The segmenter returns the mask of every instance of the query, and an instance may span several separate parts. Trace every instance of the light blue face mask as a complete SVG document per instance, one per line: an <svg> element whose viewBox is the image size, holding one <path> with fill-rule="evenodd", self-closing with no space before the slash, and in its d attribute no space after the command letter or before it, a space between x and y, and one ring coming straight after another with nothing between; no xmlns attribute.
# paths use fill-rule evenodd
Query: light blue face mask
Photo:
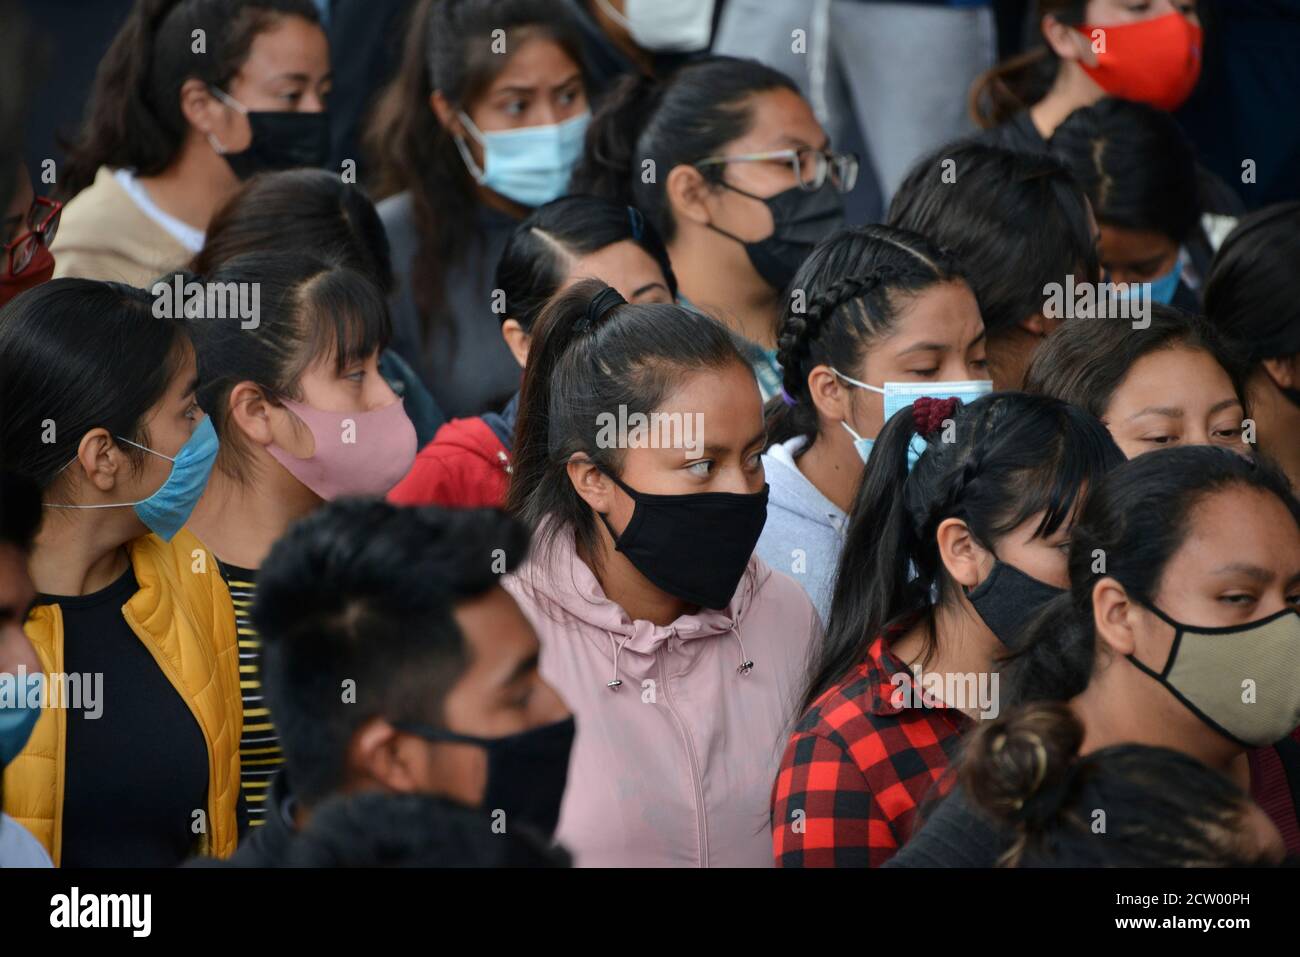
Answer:
<svg viewBox="0 0 1300 957"><path fill-rule="evenodd" d="M938 399L953 398L959 399L965 405L993 391L991 380L960 380L929 383L911 382L885 382L882 389L846 376L836 370L832 369L836 376L853 386L881 394L883 398L883 421L887 423L899 411L912 405L917 398L926 397ZM845 422L841 422L843 426L853 435L855 448L865 464L875 440L861 437ZM925 448L927 442L920 436L914 436L909 447L908 465L910 470Z"/></svg>
<svg viewBox="0 0 1300 957"><path fill-rule="evenodd" d="M1149 282L1151 301L1169 306L1175 297L1183 272L1183 260L1181 252L1171 270ZM1130 283L1125 298L1132 300L1139 296L1142 283Z"/></svg>
<svg viewBox="0 0 1300 957"><path fill-rule="evenodd" d="M187 521L205 488L219 450L219 442L210 418L206 416L174 458L120 437L119 440L173 462L171 472L163 484L146 499L131 503L116 503L101 505L71 505L45 504L48 508L87 509L133 507L137 515L148 528L165 541L170 541Z"/></svg>
<svg viewBox="0 0 1300 957"><path fill-rule="evenodd" d="M43 690L43 675L39 673L26 675L26 691L18 686L22 676L4 672L0 677L0 770L9 765L25 746L41 713L41 697Z"/></svg>
<svg viewBox="0 0 1300 957"><path fill-rule="evenodd" d="M584 136L590 119L589 111L558 124L544 125L483 133L462 110L460 117L466 128L482 148L485 168L479 168L463 138L456 135L455 142L469 171L477 182L524 206L537 207L564 195L573 169L582 152Z"/></svg>

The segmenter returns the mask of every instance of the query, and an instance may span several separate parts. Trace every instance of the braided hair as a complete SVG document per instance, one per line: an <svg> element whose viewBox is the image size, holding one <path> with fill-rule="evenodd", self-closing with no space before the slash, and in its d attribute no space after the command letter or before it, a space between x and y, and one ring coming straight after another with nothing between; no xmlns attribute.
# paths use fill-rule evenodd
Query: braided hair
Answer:
<svg viewBox="0 0 1300 957"><path fill-rule="evenodd" d="M990 551L1010 531L1039 515L1035 536L1046 539L1069 522L1084 491L1125 458L1104 426L1089 413L1050 397L1011 392L986 395L965 406L952 400L939 404L922 399L894 414L877 437L851 512L823 640L803 700L803 711L860 665L875 637L924 619L928 627L921 663L927 663L938 648L935 608L958 601L958 588L946 571L938 546L937 529L948 518L961 518L977 542ZM909 449L918 435L925 443L918 460L909 468Z"/></svg>
<svg viewBox="0 0 1300 957"><path fill-rule="evenodd" d="M918 234L887 226L874 225L847 227L826 238L812 252L795 275L779 327L777 359L782 368L784 395L771 400L766 411L770 443L777 444L802 435L815 442L822 426L808 386L809 375L817 366L828 365L847 374L858 368L868 347L893 330L898 315L896 293L917 294L937 284L964 279L953 257Z"/></svg>

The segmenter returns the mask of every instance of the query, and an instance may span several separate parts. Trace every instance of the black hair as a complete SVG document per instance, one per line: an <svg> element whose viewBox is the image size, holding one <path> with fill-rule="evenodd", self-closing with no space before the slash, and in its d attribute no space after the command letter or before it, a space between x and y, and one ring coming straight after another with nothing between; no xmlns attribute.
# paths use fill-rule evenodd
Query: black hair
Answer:
<svg viewBox="0 0 1300 957"><path fill-rule="evenodd" d="M1227 449L1210 446L1189 446L1158 450L1129 460L1095 483L1072 530L1068 562L1070 589L1047 604L1029 625L1025 648L1009 659L1003 673L1012 703L1073 698L1087 687L1096 664L1097 642L1092 607L1094 585L1103 578L1115 579L1131 595L1154 603L1167 565L1187 539L1193 510L1210 496L1231 488L1253 489L1278 497L1300 526L1300 504L1282 473L1264 458L1250 459Z"/></svg>
<svg viewBox="0 0 1300 957"><path fill-rule="evenodd" d="M42 515L40 490L32 480L15 472L3 471L0 475L0 544L12 546L23 552L29 551L40 524Z"/></svg>
<svg viewBox="0 0 1300 957"><path fill-rule="evenodd" d="M61 176L61 193L69 198L90 184L100 166L134 169L141 176L156 175L176 159L189 128L180 106L180 90L186 81L195 77L211 87L225 88L244 65L254 39L291 15L319 25L319 13L312 0L137 0L100 62L90 94L81 133L70 149ZM197 50L196 37L202 36L204 47Z"/></svg>
<svg viewBox="0 0 1300 957"><path fill-rule="evenodd" d="M266 253L278 250L311 250L312 254L363 273L388 297L394 288L388 237L373 203L359 187L344 182L337 174L321 169L294 169L260 174L248 179L215 215L208 228L202 250L193 259L190 269L203 276L244 253Z"/></svg>
<svg viewBox="0 0 1300 957"><path fill-rule="evenodd" d="M597 280L583 280L561 294L543 312L535 328L524 375L515 434L513 471L506 506L536 530L546 523L536 546L541 553L561 531L572 531L579 552L594 562L598 553L599 534L593 512L575 490L567 474L567 464L574 453L581 453L609 475L621 473L622 450L597 441L601 414L626 407L628 414L651 414L688 374L722 369L735 362L749 369L733 335L715 319L672 304L623 304L613 307L596 323L586 323L591 301L609 287Z"/></svg>
<svg viewBox="0 0 1300 957"><path fill-rule="evenodd" d="M1149 324L1137 327L1129 320L1109 319L1074 319L1063 322L1036 351L1026 374L1025 391L1052 396L1082 407L1098 418L1104 418L1115 391L1125 382L1135 364L1146 356L1165 349L1182 348L1206 352L1224 369L1247 416L1246 369L1236 349L1202 318L1169 306L1151 303Z"/></svg>
<svg viewBox="0 0 1300 957"><path fill-rule="evenodd" d="M1201 203L1195 152L1190 141L1170 113L1142 103L1108 97L1091 106L1076 109L1055 130L1049 142L1050 149L1070 169L1087 194L1098 222L1104 226L1160 233L1180 245L1191 239L1200 228Z"/></svg>
<svg viewBox="0 0 1300 957"><path fill-rule="evenodd" d="M409 191L418 243L410 268L414 298L427 333L442 319L446 279L462 259L467 239L477 238L478 192L451 133L443 127L430 104L432 93L441 91L454 106L465 108L488 88L510 58L494 51L495 38L503 31L510 52L530 38L547 38L562 47L588 81L580 33L562 0L424 0L412 10L400 71L375 104L364 141L377 166L375 194L378 198Z"/></svg>
<svg viewBox="0 0 1300 957"><path fill-rule="evenodd" d="M910 229L951 250L962 265L974 289L990 341L1012 331L1022 322L1043 310L1045 287L1073 274L1081 281L1095 282L1101 277L1085 194L1068 170L1057 160L1043 153L1020 153L970 140L943 146L913 166L891 202L887 220L890 225Z"/></svg>
<svg viewBox="0 0 1300 957"><path fill-rule="evenodd" d="M230 426L229 394L239 382L250 381L261 387L270 400L301 399L299 379L314 363L332 355L338 372L385 347L392 335L386 300L381 291L364 273L305 253L243 253L201 278L213 289L257 289L259 306L256 324L251 327L237 314L195 317L188 321L197 354L200 384L197 402L211 418L222 444L216 467L241 482L254 478L247 470L247 453Z"/></svg>
<svg viewBox="0 0 1300 957"><path fill-rule="evenodd" d="M724 56L712 56L693 61L679 69L663 83L646 76L625 75L611 88L588 128L583 157L573 175L572 188L640 208L667 243L675 238L676 228L664 186L671 171L679 165L693 165L724 152L725 146L747 134L753 123L752 97L774 90L800 91L787 75L755 60ZM720 163L700 168L701 175L711 183L721 182L724 170Z"/></svg>
<svg viewBox="0 0 1300 957"><path fill-rule="evenodd" d="M1227 777L1186 754L1165 748L1130 745L1112 746L1079 756L1085 730L1076 715L1062 703L1039 703L1014 710L982 725L966 739L956 776L974 806L1007 830L1014 840L999 862L1002 866L1093 867L1146 867L1241 866L1262 863L1260 849L1249 844L1251 798ZM1097 828L1099 810L1105 814L1104 827Z"/></svg>
<svg viewBox="0 0 1300 957"><path fill-rule="evenodd" d="M291 844L288 867L349 867L491 868L568 867L569 855L523 827L512 826L507 833L495 833L489 816L428 794L396 794L375 791L333 796L316 809L303 831Z"/></svg>
<svg viewBox="0 0 1300 957"><path fill-rule="evenodd" d="M666 248L654 227L646 222L639 210L594 196L574 195L561 198L537 208L517 226L509 238L496 268L495 287L505 293L505 309L499 319L516 319L525 333L529 333L543 309L568 278L572 260L598 251L621 241L633 241L655 261L663 273L669 293L676 299L677 285Z"/></svg>
<svg viewBox="0 0 1300 957"><path fill-rule="evenodd" d="M47 496L65 467L76 457L81 439L89 431L100 426L119 439L150 446L145 420L164 395L191 346L182 325L174 319L154 317L152 296L144 290L117 283L75 278L56 278L26 291L0 309L0 458L5 468L30 476ZM136 467L147 453L124 443L120 451Z"/></svg>
<svg viewBox="0 0 1300 957"><path fill-rule="evenodd" d="M808 377L814 368L823 364L850 375L859 365L868 348L894 329L900 306L911 297L943 282L967 282L954 258L919 234L883 225L846 227L819 242L795 274L782 314L778 337L777 362L782 366L784 391L796 403L792 406L781 396L772 397L767 406L768 441L776 445L796 436L809 436L814 442L820 431L820 420L808 388Z"/></svg>
<svg viewBox="0 0 1300 957"><path fill-rule="evenodd" d="M1055 399L1012 392L987 395L956 409L949 426L931 431L919 458L909 472L908 451L917 430L911 405L890 418L873 446L851 513L837 573L824 641L814 663L802 711L861 663L875 637L924 617L929 626L923 662L933 656L937 643L934 609L955 600L956 588L943 567L936 539L938 524L949 518L961 518L979 543L991 551L999 538L1042 511L1035 536L1046 538L1068 523L1087 490L1124 457L1103 425L1088 413Z"/></svg>
<svg viewBox="0 0 1300 957"><path fill-rule="evenodd" d="M1060 60L1049 45L1039 42L1027 51L999 63L976 78L969 91L969 108L971 116L981 128L990 128L1002 125L1018 113L1041 100L1052 87L1060 67ZM1036 0L1031 11L1031 20L1037 37L1042 19L1050 15L1066 25L1077 26L1084 24L1087 0Z"/></svg>
<svg viewBox="0 0 1300 957"><path fill-rule="evenodd" d="M4 23L4 30L0 32L0 211L8 208L19 164L23 162L22 153L23 125L29 106L29 99L35 86L30 74L33 69L32 42L28 21L21 7L10 0L0 0L0 23Z"/></svg>
<svg viewBox="0 0 1300 957"><path fill-rule="evenodd" d="M464 638L453 616L454 604L486 593L498 583L500 570L511 570L522 560L528 545L528 529L502 513L489 510L408 509L369 499L344 499L329 503L292 526L273 546L260 572L251 617L263 641L263 679L296 796L310 806L344 785L347 745L360 725L379 715L390 721L444 725L443 703L467 664Z"/></svg>
<svg viewBox="0 0 1300 957"><path fill-rule="evenodd" d="M1300 354L1300 268L1300 200L1267 207L1243 217L1216 253L1204 291L1205 312L1214 325L1239 343L1251 362Z"/></svg>

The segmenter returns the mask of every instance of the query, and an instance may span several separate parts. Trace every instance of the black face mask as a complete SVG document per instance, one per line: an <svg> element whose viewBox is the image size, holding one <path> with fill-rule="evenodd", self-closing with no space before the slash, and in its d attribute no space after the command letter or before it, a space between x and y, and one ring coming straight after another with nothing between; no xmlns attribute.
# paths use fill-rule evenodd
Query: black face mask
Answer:
<svg viewBox="0 0 1300 957"><path fill-rule="evenodd" d="M844 202L842 196L827 179L820 189L809 191L796 186L767 198L756 196L724 182L722 186L769 206L775 227L771 235L756 242L746 242L710 223L710 228L742 244L754 268L767 284L779 291L784 291L793 279L799 267L819 241L844 224Z"/></svg>
<svg viewBox="0 0 1300 957"><path fill-rule="evenodd" d="M328 162L330 147L329 113L251 111L245 114L249 122L252 136L249 147L240 153L222 153L223 157L239 179L244 180L259 172L305 167L322 168Z"/></svg>
<svg viewBox="0 0 1300 957"><path fill-rule="evenodd" d="M456 742L476 745L487 752L487 779L481 809L489 813L499 810L504 811L507 830L512 822L521 822L547 839L551 838L557 826L575 731L575 720L570 718L497 739L463 735L419 723L395 723L394 727L433 742Z"/></svg>
<svg viewBox="0 0 1300 957"><path fill-rule="evenodd" d="M621 535L615 533L604 514L600 515L615 542L615 546L645 578L671 596L707 609L723 609L731 602L765 524L769 487L765 484L761 492L750 494L712 492L672 495L657 495L637 492L611 474L610 478L635 502L633 513Z"/></svg>
<svg viewBox="0 0 1300 957"><path fill-rule="evenodd" d="M1026 626L1045 605L1066 591L1031 577L1014 566L995 559L994 567L984 581L967 593L967 598L988 627L1003 645L1012 651L1019 651L1024 644Z"/></svg>

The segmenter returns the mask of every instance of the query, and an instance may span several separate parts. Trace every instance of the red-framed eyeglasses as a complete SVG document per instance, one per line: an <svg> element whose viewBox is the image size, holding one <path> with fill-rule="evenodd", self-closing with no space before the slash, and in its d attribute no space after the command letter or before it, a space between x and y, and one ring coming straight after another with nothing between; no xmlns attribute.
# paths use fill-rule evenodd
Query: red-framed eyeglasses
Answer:
<svg viewBox="0 0 1300 957"><path fill-rule="evenodd" d="M28 212L26 224L28 228L3 247L8 267L8 276L19 276L31 263L39 245L49 246L55 238L63 209L63 202L36 196Z"/></svg>

